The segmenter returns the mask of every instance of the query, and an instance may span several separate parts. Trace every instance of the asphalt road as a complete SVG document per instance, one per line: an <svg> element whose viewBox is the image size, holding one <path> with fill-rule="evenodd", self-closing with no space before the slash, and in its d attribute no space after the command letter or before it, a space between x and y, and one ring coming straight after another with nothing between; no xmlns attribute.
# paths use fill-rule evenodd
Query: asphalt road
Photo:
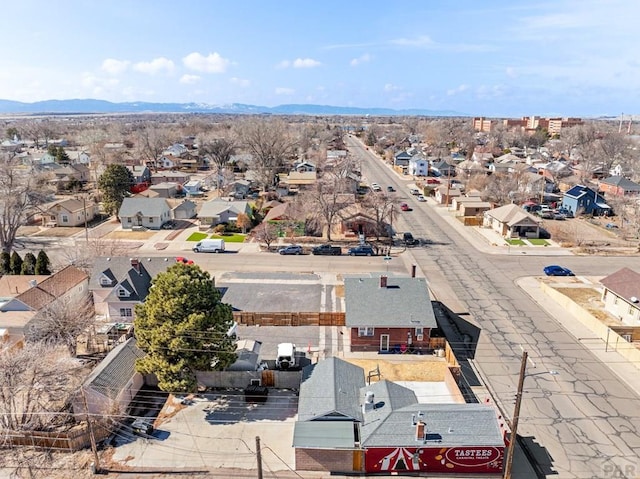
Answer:
<svg viewBox="0 0 640 479"><path fill-rule="evenodd" d="M471 337L478 327L480 334L469 353L497 401L510 418L514 402L522 351L527 350L531 359L526 379L518 432L528 452L534 457L541 475L567 478L640 477L640 396L589 351L581 341L570 334L514 283L519 277L540 275L543 265L559 261L542 256L490 255L480 252L429 207L408 194L406 183L352 139L353 150L363 158L363 171L369 179L383 185L395 185L399 201L407 201L414 211L399 213L394 223L398 231L409 230L416 236L430 239L434 243L426 248L412 248L411 253L431 284L436 296L455 312L463 314ZM640 259L636 257L623 258L562 256L562 263L581 275L606 275L624 266L640 269Z"/></svg>

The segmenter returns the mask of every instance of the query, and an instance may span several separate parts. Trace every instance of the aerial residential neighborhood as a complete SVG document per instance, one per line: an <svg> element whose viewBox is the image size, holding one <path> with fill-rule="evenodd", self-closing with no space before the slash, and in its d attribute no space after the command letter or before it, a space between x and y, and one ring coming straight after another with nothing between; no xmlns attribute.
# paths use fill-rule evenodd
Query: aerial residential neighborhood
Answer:
<svg viewBox="0 0 640 479"><path fill-rule="evenodd" d="M640 314L637 285L640 272L637 136L618 131L615 125L571 118L475 119L420 119L418 128L384 118L234 118L232 133L211 117L207 135L182 132L182 122L161 115L168 140L147 150L139 130L91 148L79 141L71 124L49 119L4 119L3 168L33 193L14 219L1 222L0 363L7 374L1 399L4 467L23 473L24 467L11 458L25 457L42 464L72 463L83 472L193 473L205 477L214 470L270 471L271 477L421 473L425 477L531 477L574 470L582 463L567 452L571 441L588 450L600 447L592 431L609 428L616 415L637 423ZM576 128L596 143L624 141L614 161L588 156L592 149L566 148ZM281 138L277 164L259 155L261 135ZM456 146L445 151L431 130L442 122L457 133ZM31 138L22 132L44 123L59 135ZM19 194L16 184L2 185L4 202ZM566 423L567 417L593 422L581 431ZM70 118L80 129L95 121L91 116ZM596 417L583 400L608 412ZM601 381L609 382L608 391L593 397ZM635 430L624 437L632 449L638 436ZM511 142L493 132L509 127ZM128 117L99 120L127 125ZM576 404L563 410L566 396ZM156 128L151 119L140 128Z"/></svg>

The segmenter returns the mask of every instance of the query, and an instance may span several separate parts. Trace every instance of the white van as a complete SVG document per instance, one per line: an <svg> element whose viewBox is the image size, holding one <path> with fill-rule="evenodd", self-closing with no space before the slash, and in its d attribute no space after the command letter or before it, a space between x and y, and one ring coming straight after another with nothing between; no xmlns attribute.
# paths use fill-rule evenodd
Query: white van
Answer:
<svg viewBox="0 0 640 479"><path fill-rule="evenodd" d="M296 348L295 344L291 343L280 343L277 348L276 369L283 370L295 368L298 366L296 356Z"/></svg>
<svg viewBox="0 0 640 479"><path fill-rule="evenodd" d="M221 253L225 251L225 244L224 240L220 239L206 239L200 241L193 247L193 251L197 253L202 252L208 252Z"/></svg>

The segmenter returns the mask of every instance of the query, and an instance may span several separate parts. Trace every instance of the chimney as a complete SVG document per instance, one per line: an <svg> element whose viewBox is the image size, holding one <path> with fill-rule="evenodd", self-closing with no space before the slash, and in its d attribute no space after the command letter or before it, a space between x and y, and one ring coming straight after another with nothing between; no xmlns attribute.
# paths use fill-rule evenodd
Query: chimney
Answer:
<svg viewBox="0 0 640 479"><path fill-rule="evenodd" d="M140 264L138 259L136 258L131 258L130 261L131 266L138 272L140 272Z"/></svg>
<svg viewBox="0 0 640 479"><path fill-rule="evenodd" d="M375 410L375 404L374 393L371 391L367 391L365 397L365 401L362 408L364 413Z"/></svg>
<svg viewBox="0 0 640 479"><path fill-rule="evenodd" d="M387 276L380 276L380 288L387 288Z"/></svg>
<svg viewBox="0 0 640 479"><path fill-rule="evenodd" d="M420 421L418 421L416 425L416 435L415 440L418 441L424 441L425 439L425 434L426 426L424 422Z"/></svg>

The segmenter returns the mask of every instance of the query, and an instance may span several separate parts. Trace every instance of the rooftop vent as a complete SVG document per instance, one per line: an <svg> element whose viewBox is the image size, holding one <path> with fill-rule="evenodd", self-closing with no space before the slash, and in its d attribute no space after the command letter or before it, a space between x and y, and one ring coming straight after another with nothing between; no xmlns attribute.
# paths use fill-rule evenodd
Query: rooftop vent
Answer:
<svg viewBox="0 0 640 479"><path fill-rule="evenodd" d="M640 300L636 297L634 296L630 298L630 301L633 303L638 303L639 301Z"/></svg>

